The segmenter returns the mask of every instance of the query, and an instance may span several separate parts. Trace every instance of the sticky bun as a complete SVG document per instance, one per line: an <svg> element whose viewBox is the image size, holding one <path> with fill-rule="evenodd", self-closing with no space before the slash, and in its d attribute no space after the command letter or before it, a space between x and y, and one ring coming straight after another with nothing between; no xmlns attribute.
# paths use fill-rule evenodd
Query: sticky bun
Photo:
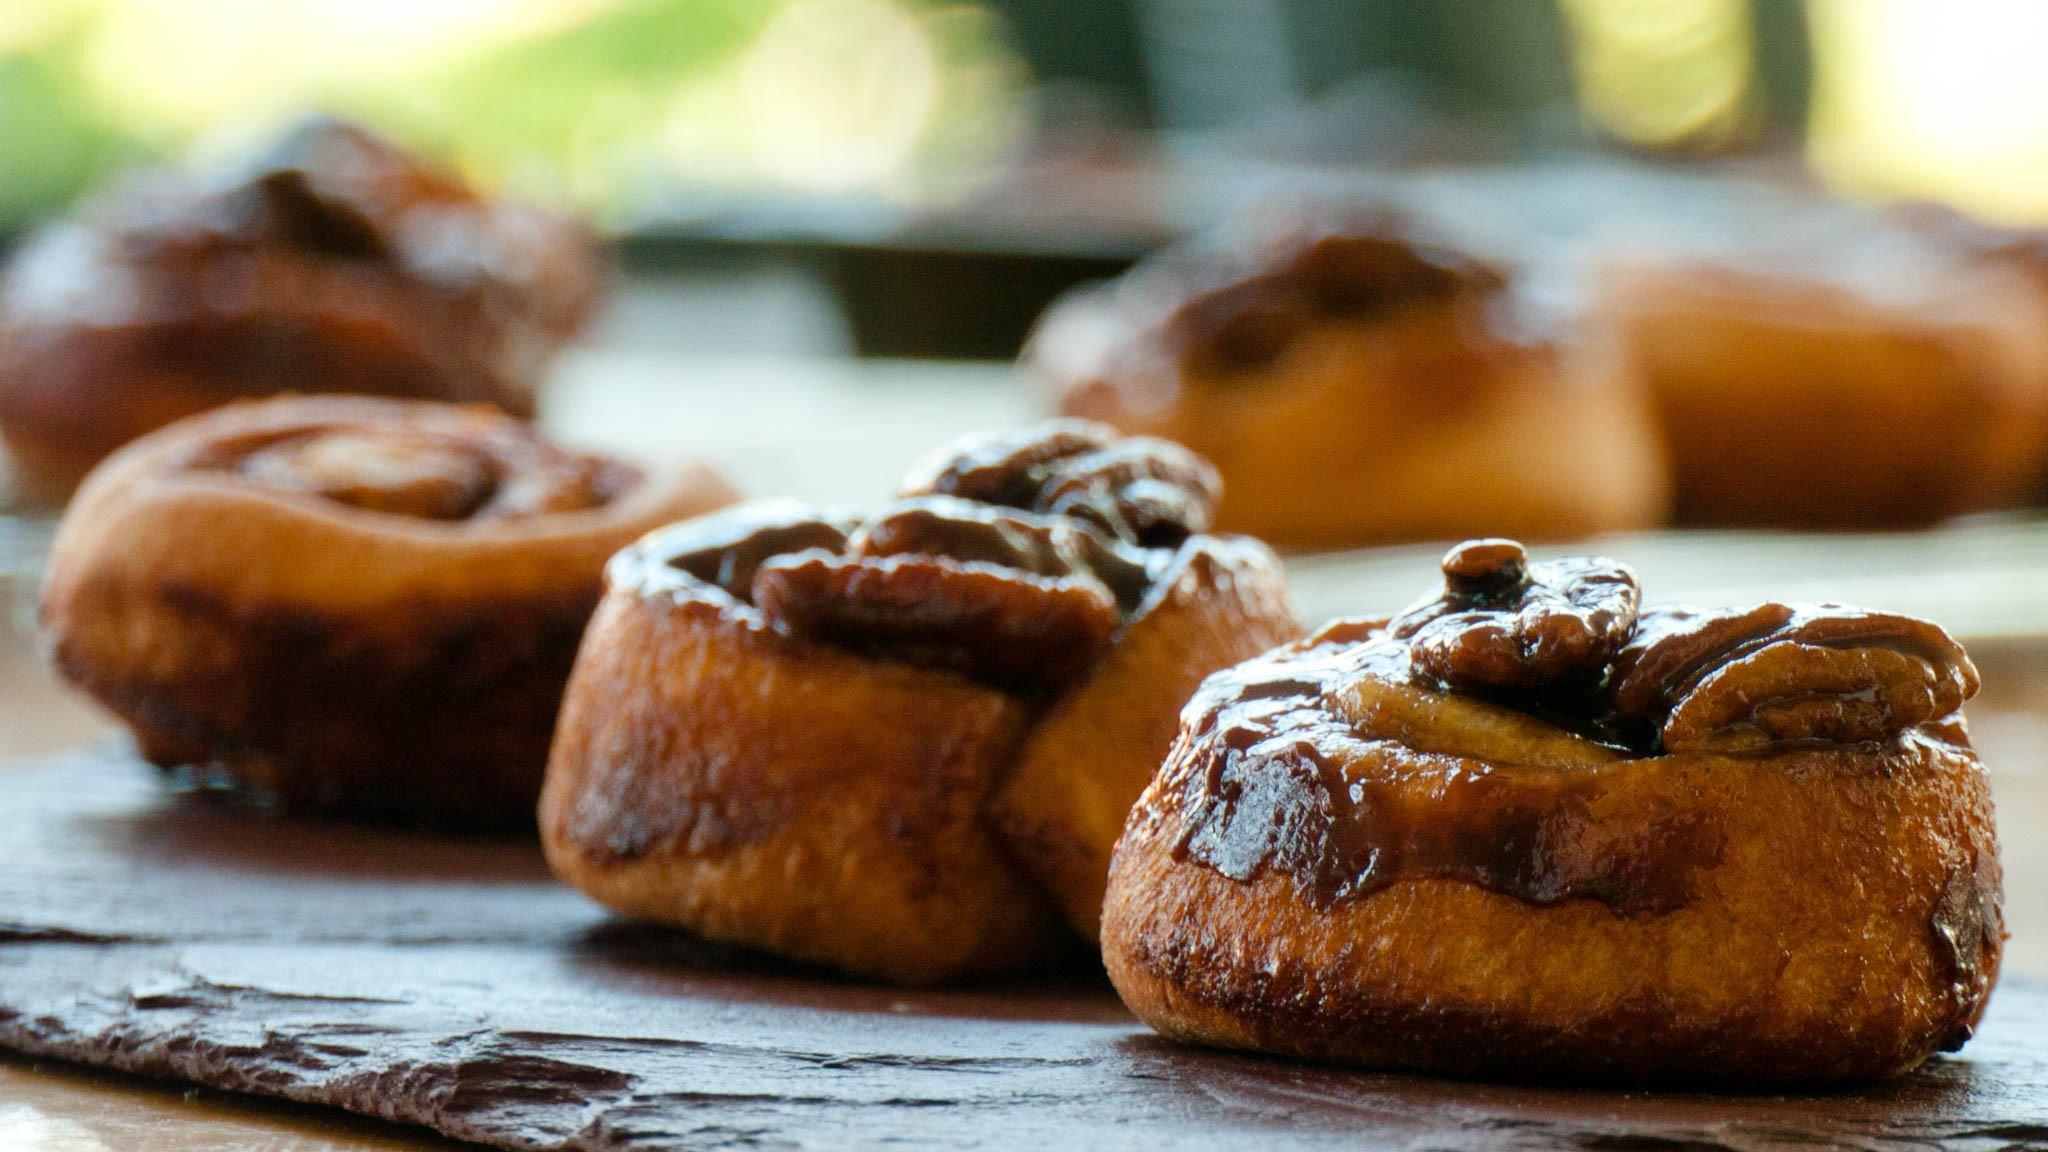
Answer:
<svg viewBox="0 0 2048 1152"><path fill-rule="evenodd" d="M2024 276L1956 253L1946 257L1893 238L1900 252L1876 268L1797 252L1614 260L1599 273L1581 344L1585 377L1647 392L1672 464L1674 514L1681 523L1714 526L1895 528L1928 525L1957 515L2023 505L2036 494L2048 448L2048 295Z"/></svg>
<svg viewBox="0 0 2048 1152"><path fill-rule="evenodd" d="M1216 463L1227 485L1218 513L1221 526L1289 545L1325 545L1413 539L1453 539L1485 528L1553 538L1651 526L1663 516L1665 476L1639 392L1564 376L1551 332L1559 326L1509 272L1451 247L1408 219L1386 213L1318 210L1273 214L1235 235L1157 257L1112 286L1086 288L1053 306L1026 347L1025 365L1054 384L1062 412L1184 442Z"/></svg>
<svg viewBox="0 0 2048 1152"><path fill-rule="evenodd" d="M487 409L390 399L322 397L243 402L176 423L133 443L96 468L68 509L53 548L41 615L58 670L126 720L146 757L165 768L190 769L296 811L372 814L450 823L530 823L559 701L608 556L652 528L729 501L725 483L702 468L666 474L557 448L523 422Z"/></svg>
<svg viewBox="0 0 2048 1152"><path fill-rule="evenodd" d="M654 533L611 561L606 591L570 681L541 807L542 838L557 874L609 906L730 941L864 975L917 984L1023 967L1096 930L1108 855L1129 808L1171 744L1180 708L1204 675L1299 634L1274 555L1251 539L1205 535L1218 483L1208 465L1177 445L1060 421L1013 435L964 441L943 450L907 478L901 499L869 515L785 502L753 502Z"/></svg>
<svg viewBox="0 0 2048 1152"><path fill-rule="evenodd" d="M1752 1088L1897 1075L1970 1037L1995 980L2003 942L2001 876L1987 780L1959 711L1979 682L1968 656L1942 629L1921 620L1828 604L1765 604L1732 612L1643 607L1630 569L1602 558L1530 562L1519 544L1489 539L1450 552L1440 592L1393 618L1345 621L1205 681L1164 766L1136 806L1114 856L1101 932L1107 967L1125 1002L1152 1027L1185 1040L1391 1069L1502 1077Z"/></svg>
<svg viewBox="0 0 2048 1152"><path fill-rule="evenodd" d="M25 244L0 278L0 428L18 470L33 488L68 489L92 464L125 441L184 416L236 399L290 392L337 392L490 404L521 415L533 412L535 384L550 355L580 326L599 293L600 265L594 240L580 225L537 209L487 198L378 137L337 120L306 120L259 155L211 171L153 171L115 186Z"/></svg>

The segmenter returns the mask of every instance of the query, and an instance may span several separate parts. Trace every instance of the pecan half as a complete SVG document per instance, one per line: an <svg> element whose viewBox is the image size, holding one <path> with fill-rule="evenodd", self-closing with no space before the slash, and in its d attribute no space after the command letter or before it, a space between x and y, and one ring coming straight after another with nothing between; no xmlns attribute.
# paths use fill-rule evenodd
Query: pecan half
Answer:
<svg viewBox="0 0 2048 1152"><path fill-rule="evenodd" d="M907 663L949 670L1005 687L1056 688L1087 670L1110 642L1123 617L1112 582L1143 591L1144 572L1091 530L1064 518L1005 510L947 497L929 497L893 505L852 532L841 556L814 551L769 559L760 565L752 587L753 601L770 621L786 632Z"/></svg>
<svg viewBox="0 0 2048 1152"><path fill-rule="evenodd" d="M1470 540L1449 551L1442 562L1443 583L1439 593L1408 608L1390 622L1390 635L1407 640L1416 672L1449 687L1477 690L1596 687L1636 625L1641 592L1631 568L1603 557L1577 557L1531 564L1522 545L1507 539Z"/></svg>
<svg viewBox="0 0 2048 1152"><path fill-rule="evenodd" d="M1150 437L1123 437L1107 426L1085 421L1059 419L1009 434L969 438L945 447L912 471L902 487L903 496L948 495L984 503L1069 517L1095 526L1123 540L1149 547L1173 547L1211 526L1222 483L1213 466L1175 443Z"/></svg>
<svg viewBox="0 0 2048 1152"><path fill-rule="evenodd" d="M1980 685L1977 672L1964 650L1941 628L1921 619L1830 604L1795 605L1768 603L1743 611L1699 612L1679 608L1651 613L1616 661L1608 702L1619 719L1654 730L1663 750L1751 754L1798 742L1853 743L1889 739L1910 728L1955 714Z"/></svg>
<svg viewBox="0 0 2048 1152"><path fill-rule="evenodd" d="M753 600L771 622L789 633L908 664L936 668L1009 687L1057 687L1086 671L1109 643L1121 617L1107 588L1091 578L1041 576L988 564L912 554L883 557L848 557L810 551L767 560L754 581Z"/></svg>
<svg viewBox="0 0 2048 1152"><path fill-rule="evenodd" d="M1123 611L1133 610L1150 587L1152 572L1147 553L1063 518L1024 514L948 497L934 496L903 500L866 522L847 543L852 555L877 556L924 554L997 565L1047 577L1091 576L1107 587Z"/></svg>

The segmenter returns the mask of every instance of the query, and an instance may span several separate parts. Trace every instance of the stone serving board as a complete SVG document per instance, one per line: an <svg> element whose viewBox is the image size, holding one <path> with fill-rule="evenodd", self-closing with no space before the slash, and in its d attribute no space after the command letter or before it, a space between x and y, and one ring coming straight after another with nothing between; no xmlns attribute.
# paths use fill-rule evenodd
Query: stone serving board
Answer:
<svg viewBox="0 0 2048 1152"><path fill-rule="evenodd" d="M2014 980L2001 987L1981 1036L1962 1053L1896 1082L1808 1097L1627 1094L1372 1075L1175 1046L1150 1034L1122 1009L1098 973L946 991L910 992L851 984L614 920L550 878L531 844L285 821L171 790L126 752L110 749L6 767L0 794L0 1045L23 1053L350 1110L505 1149L831 1148L896 1143L967 1148L1393 1147L1431 1149L2048 1148L2048 988Z"/></svg>

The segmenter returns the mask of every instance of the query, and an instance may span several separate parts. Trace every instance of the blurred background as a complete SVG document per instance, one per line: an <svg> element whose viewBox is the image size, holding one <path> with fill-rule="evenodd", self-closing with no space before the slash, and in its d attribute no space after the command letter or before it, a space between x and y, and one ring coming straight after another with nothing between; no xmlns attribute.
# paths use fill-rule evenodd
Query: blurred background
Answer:
<svg viewBox="0 0 2048 1152"><path fill-rule="evenodd" d="M228 147L311 107L339 111L382 128L484 184L585 211L621 237L632 269L725 276L728 295L663 324L664 334L704 352L774 350L1007 358L1041 305L1067 283L1104 275L1171 238L1212 223L1279 182L1423 167L1555 164L1715 166L1817 185L1850 198L1939 200L2009 224L2048 220L2048 75L2038 65L2048 6L2024 0L1144 0L941 2L937 0L10 0L0 7L0 233L19 233L130 163ZM894 299L905 285L972 283L992 271L941 314L906 318Z"/></svg>
<svg viewBox="0 0 2048 1152"><path fill-rule="evenodd" d="M1710 604L1835 599L1930 617L1965 639L1986 675L1970 724L1997 781L2018 971L2048 973L2048 883L2048 842L2024 835L2048 810L2048 259L2048 0L0 0L0 254L23 245L121 172L160 161L212 168L312 111L367 123L491 192L533 200L593 222L619 275L582 343L547 370L539 415L556 437L646 460L704 457L752 494L879 502L913 456L958 433L1014 426L1055 411L1054 389L1015 363L1048 304L1281 195L1401 195L1476 225L1474 250L1567 267L1600 241L1630 250L1710 237L1778 251L1821 237L1834 247L1800 267L1757 332L1740 327L1751 299L1698 308L1672 342L1713 362L1768 349L1724 379L1700 368L1700 392L1730 392L1721 420L1637 419L1641 440L1686 441L1709 472L1722 443L1784 433L1763 455L1790 478L1757 498L1766 512L1812 462L1904 459L1887 482L1958 493L1915 531L1878 530L1855 472L1824 533L1655 514L1592 544L1637 565L1650 600ZM36 653L34 600L57 509L0 491L0 761L19 762L113 734L107 718L56 685ZM1387 535L1371 523L1339 551L1289 553L1290 574L1308 619L1396 610L1434 580L1442 532ZM1890 257L1901 238L1943 246L1942 266L2010 244L2039 284L1999 287L1998 308ZM1854 270L1856 300L1835 335L1802 344L1815 281ZM1464 511L1485 518L1524 478L1512 464L1474 482ZM1368 466L1403 430L1361 420L1347 458ZM91 362L48 408L94 417ZM98 323L100 283L65 284L78 329ZM1995 438L2010 477L1988 498L1972 482ZM58 1116L109 1116L96 1097L47 1104ZM1307 474L1300 502L1316 502L1342 462ZM1973 219L1963 235L1900 223L1904 207L1949 227ZM1970 425L1948 427L1942 414L1990 394ZM1534 419L1519 434L1544 441L1575 421ZM40 378L12 390L38 401Z"/></svg>

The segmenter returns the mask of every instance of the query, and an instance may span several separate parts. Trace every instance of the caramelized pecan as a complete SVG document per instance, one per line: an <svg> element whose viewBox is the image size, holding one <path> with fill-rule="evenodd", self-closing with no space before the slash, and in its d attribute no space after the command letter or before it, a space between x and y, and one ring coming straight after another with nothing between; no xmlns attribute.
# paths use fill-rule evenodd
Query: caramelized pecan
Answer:
<svg viewBox="0 0 2048 1152"><path fill-rule="evenodd" d="M405 233L407 214L423 207L458 207L469 214L486 211L473 194L450 180L433 173L393 144L332 118L314 117L244 164L206 178L163 178L106 222L135 255L200 255L219 249L274 249L347 260L395 262L413 242Z"/></svg>
<svg viewBox="0 0 2048 1152"><path fill-rule="evenodd" d="M1510 540L1489 539L1465 542L1447 553L1442 563L1443 583L1439 593L1408 608L1389 624L1390 635L1407 640L1416 673L1447 686L1475 691L1548 688L1567 689L1597 687L1609 662L1628 640L1637 620L1640 591L1631 568L1602 557L1579 557L1531 564L1522 545Z"/></svg>
<svg viewBox="0 0 2048 1152"><path fill-rule="evenodd" d="M908 664L937 668L1013 688L1056 687L1086 671L1109 643L1121 617L1109 590L1090 576L1045 576L985 563L918 554L854 557L808 551L771 559L759 566L752 598L767 619L789 633Z"/></svg>
<svg viewBox="0 0 2048 1152"><path fill-rule="evenodd" d="M944 448L914 469L903 485L904 496L947 495L990 504L1069 517L1097 527L1121 539L1148 547L1173 547L1210 526L1221 487L1217 472L1203 459L1175 443L1148 437L1123 437L1106 426L1079 420L1058 420L1011 433L965 439Z"/></svg>
<svg viewBox="0 0 2048 1152"><path fill-rule="evenodd" d="M1795 605L1767 603L1745 611L1698 612L1679 608L1651 613L1616 660L1608 704L1621 720L1653 731L1663 750L1752 754L1790 743L1849 743L1881 740L1956 713L1979 686L1977 671L1963 650L1942 628L1920 619L1829 604Z"/></svg>
<svg viewBox="0 0 2048 1152"><path fill-rule="evenodd" d="M1061 517L1037 515L942 496L897 502L866 521L851 513L786 501L757 501L706 517L668 533L667 564L757 607L769 623L782 632L892 661L952 671L1003 687L1027 690L1053 689L1089 669L1124 620L1120 598L1141 599L1149 582L1142 551L1108 541L1086 526Z"/></svg>
<svg viewBox="0 0 2048 1152"><path fill-rule="evenodd" d="M1208 525L1219 485L1212 467L1167 441L1121 437L1106 425L1055 420L1020 432L958 441L928 458L903 484L904 498L859 524L790 506L747 522L744 513L726 513L698 547L671 563L756 605L771 624L785 632L893 660L953 671L1002 686L1033 690L1053 689L1089 669L1130 614L1139 611L1169 551Z"/></svg>
<svg viewBox="0 0 2048 1152"><path fill-rule="evenodd" d="M1108 588L1124 611L1133 609L1150 586L1150 572L1145 553L1062 518L1022 514L954 498L936 496L903 500L864 524L848 543L852 555L885 556L916 553L980 562L1050 577L1092 576Z"/></svg>

